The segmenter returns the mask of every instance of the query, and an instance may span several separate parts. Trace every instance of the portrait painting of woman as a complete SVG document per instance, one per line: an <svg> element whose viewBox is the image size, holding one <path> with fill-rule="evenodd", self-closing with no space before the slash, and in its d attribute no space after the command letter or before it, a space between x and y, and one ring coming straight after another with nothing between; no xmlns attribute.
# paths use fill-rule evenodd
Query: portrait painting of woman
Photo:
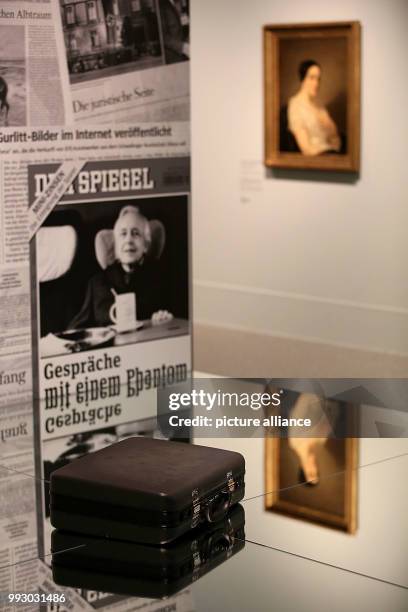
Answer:
<svg viewBox="0 0 408 612"><path fill-rule="evenodd" d="M287 112L288 128L294 137L299 150L302 154L313 156L328 152L335 153L340 153L342 144L336 124L333 120L327 108L319 102L318 98L321 76L321 67L317 61L311 60L305 60L299 66L299 78L300 82L299 91L289 99Z"/></svg>
<svg viewBox="0 0 408 612"><path fill-rule="evenodd" d="M360 25L356 22L342 23L264 26L265 78L265 164L270 167L333 170L359 172L359 112L360 108L359 69L359 53Z"/></svg>

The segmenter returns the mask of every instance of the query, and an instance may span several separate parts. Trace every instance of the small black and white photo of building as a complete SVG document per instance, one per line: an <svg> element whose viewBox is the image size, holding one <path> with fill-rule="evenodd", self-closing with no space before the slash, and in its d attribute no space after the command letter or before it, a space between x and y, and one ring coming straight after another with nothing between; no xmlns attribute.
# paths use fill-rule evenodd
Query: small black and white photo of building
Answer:
<svg viewBox="0 0 408 612"><path fill-rule="evenodd" d="M27 106L26 83L25 38L25 26L16 25L0 25L0 127L24 126L27 125Z"/></svg>
<svg viewBox="0 0 408 612"><path fill-rule="evenodd" d="M189 0L60 0L60 4L68 66L71 82L75 83L97 78L106 77L131 71L141 70L176 62L188 60L189 46Z"/></svg>

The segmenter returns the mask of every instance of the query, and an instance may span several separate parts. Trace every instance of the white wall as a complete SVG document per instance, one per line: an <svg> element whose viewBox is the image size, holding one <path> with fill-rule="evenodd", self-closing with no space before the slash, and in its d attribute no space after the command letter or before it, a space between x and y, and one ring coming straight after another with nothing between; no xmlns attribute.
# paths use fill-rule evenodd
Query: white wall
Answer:
<svg viewBox="0 0 408 612"><path fill-rule="evenodd" d="M194 315L196 321L257 331L273 335L316 340L328 343L408 355L408 288L407 275L408 253L408 171L405 166L408 155L407 123L408 89L406 79L408 4L405 0L343 0L338 2L322 0L288 0L281 2L270 0L192 0L192 155L193 165ZM355 183L336 180L333 175L309 175L299 172L293 180L288 171L282 179L267 174L262 164L263 144L263 110L262 27L265 23L349 20L356 19L362 23L362 163L360 179Z"/></svg>

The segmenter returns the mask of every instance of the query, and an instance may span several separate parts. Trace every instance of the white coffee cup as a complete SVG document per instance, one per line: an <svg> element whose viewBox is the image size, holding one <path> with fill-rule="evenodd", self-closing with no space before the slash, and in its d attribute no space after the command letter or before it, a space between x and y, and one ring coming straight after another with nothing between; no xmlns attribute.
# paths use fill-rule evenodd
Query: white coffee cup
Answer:
<svg viewBox="0 0 408 612"><path fill-rule="evenodd" d="M111 307L109 313L109 317L116 326L118 333L130 331L136 328L137 324L136 309L136 298L135 293L125 293L116 295L114 304Z"/></svg>

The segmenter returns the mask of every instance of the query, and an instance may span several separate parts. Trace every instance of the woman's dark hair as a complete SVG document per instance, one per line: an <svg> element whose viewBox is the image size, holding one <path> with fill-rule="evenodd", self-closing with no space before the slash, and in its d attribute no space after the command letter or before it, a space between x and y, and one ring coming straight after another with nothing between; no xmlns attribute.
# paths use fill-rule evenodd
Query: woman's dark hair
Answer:
<svg viewBox="0 0 408 612"><path fill-rule="evenodd" d="M320 65L317 61L309 59L302 62L299 66L298 71L299 77L301 82L303 81L309 69L313 66L318 66L320 69Z"/></svg>

